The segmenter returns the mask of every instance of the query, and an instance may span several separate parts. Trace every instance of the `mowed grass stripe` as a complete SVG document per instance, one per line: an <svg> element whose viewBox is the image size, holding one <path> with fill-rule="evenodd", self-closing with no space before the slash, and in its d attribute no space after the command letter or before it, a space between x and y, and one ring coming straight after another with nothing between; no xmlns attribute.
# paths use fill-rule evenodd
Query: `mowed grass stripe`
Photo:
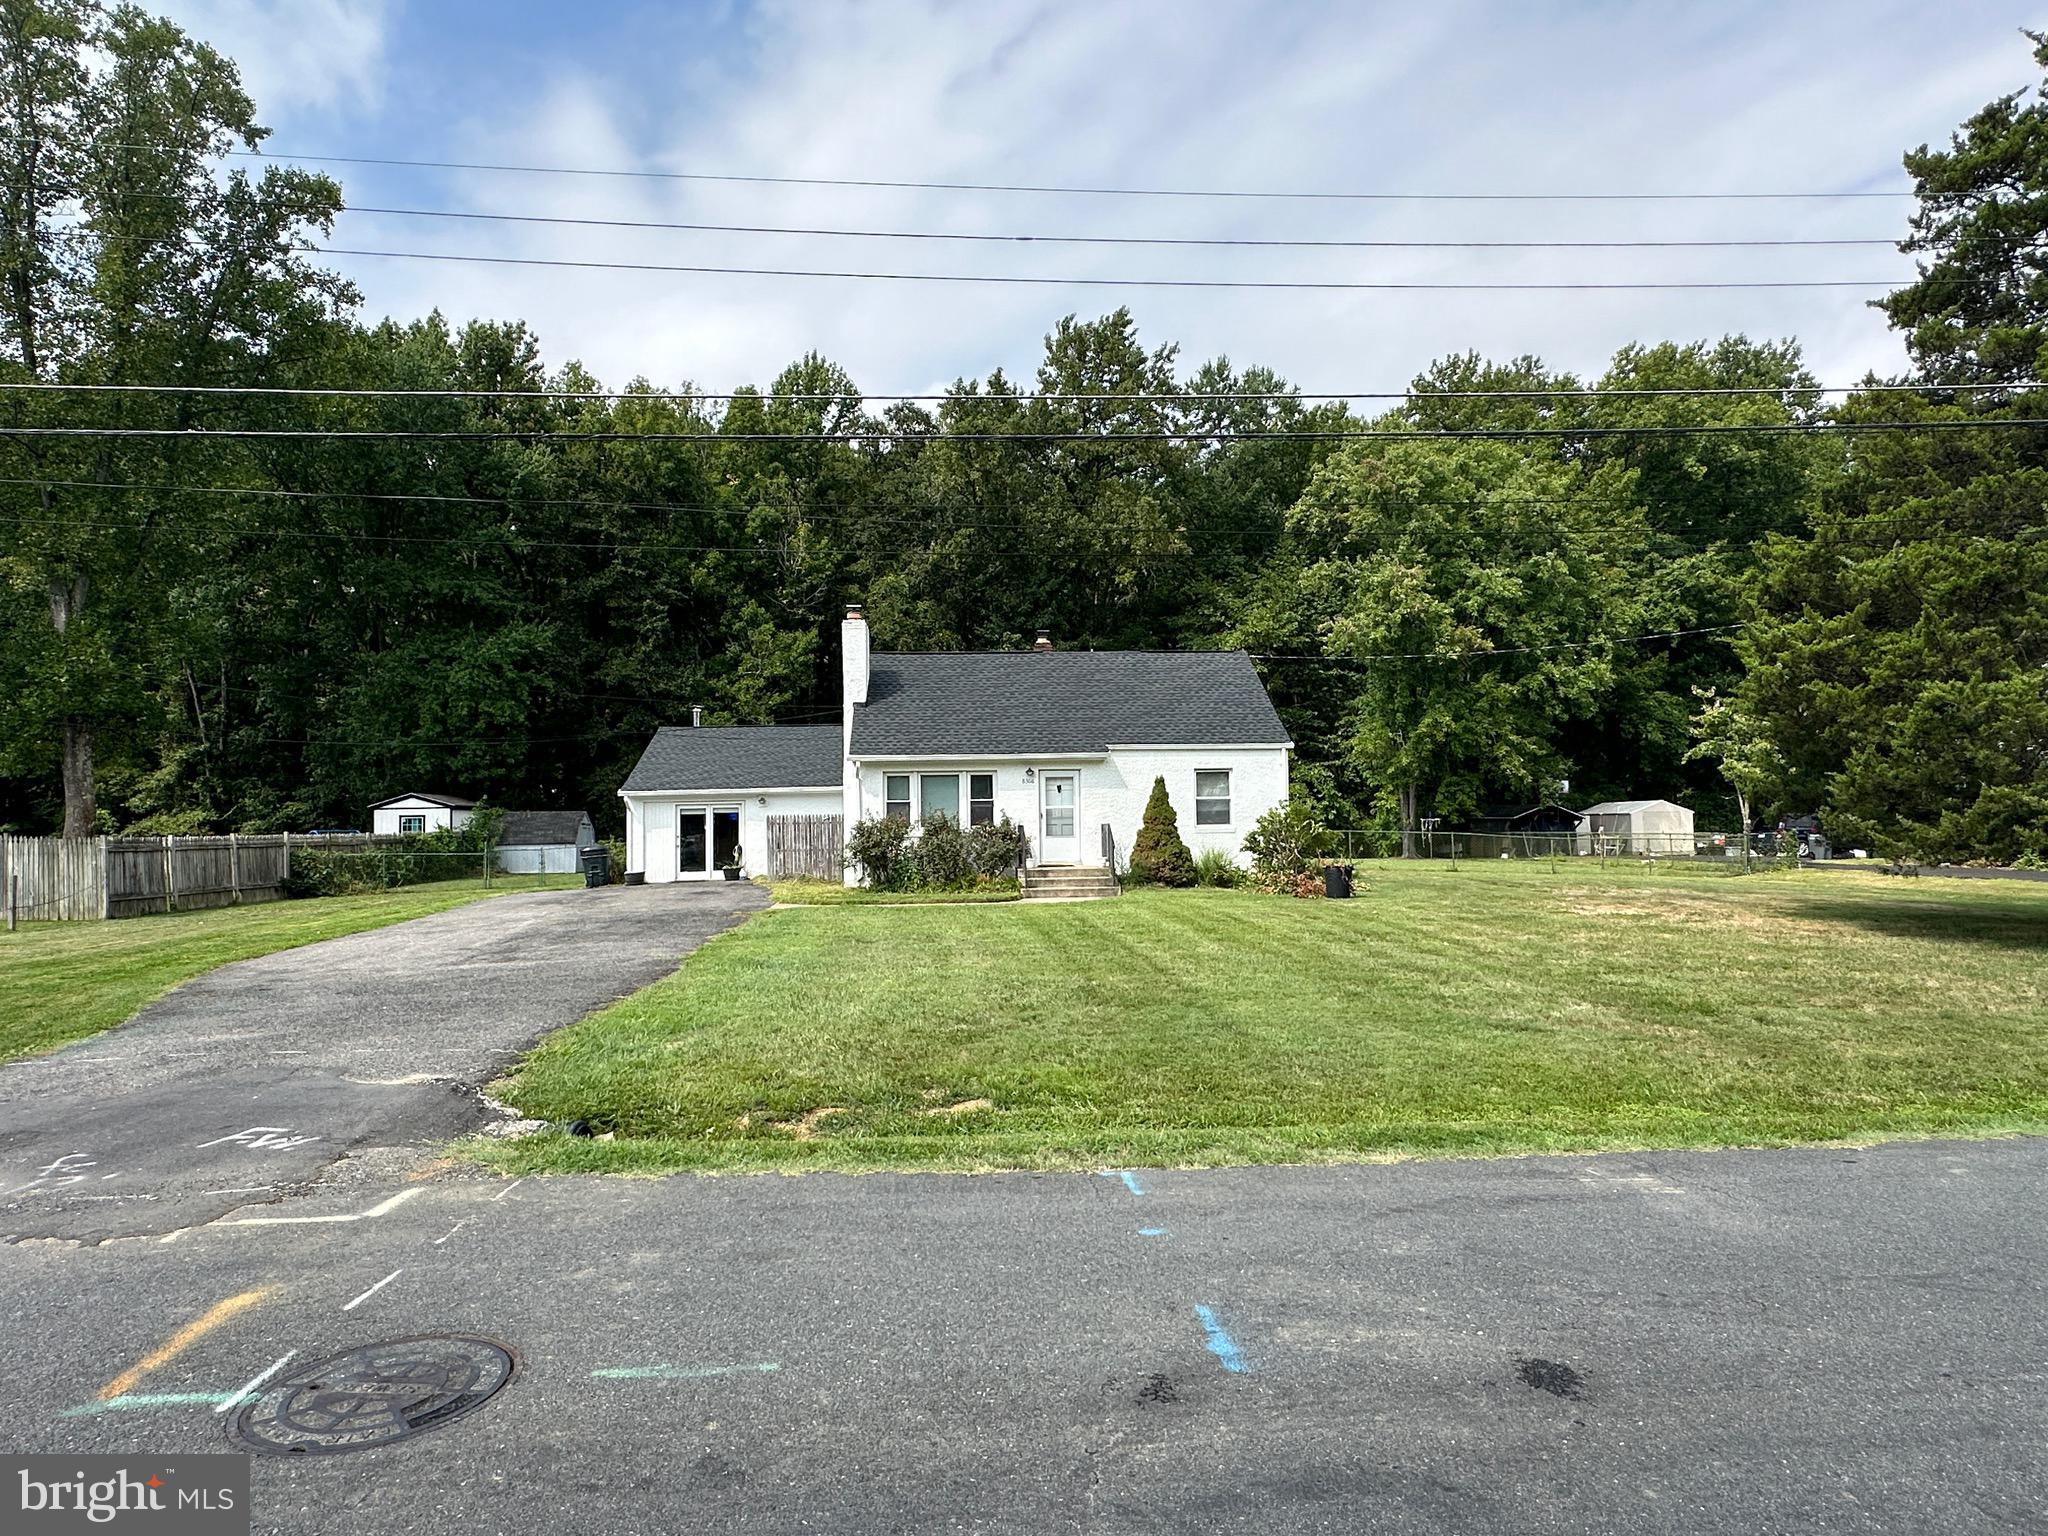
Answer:
<svg viewBox="0 0 2048 1536"><path fill-rule="evenodd" d="M552 1038L523 1064L508 1092L527 1114L615 1128L606 1144L546 1136L479 1153L510 1168L1035 1167L1796 1141L1867 1135L2048 1129L2048 889L1813 874L1736 877L1566 863L1550 866L1369 865L1367 892L1350 903L1300 902L1239 892L1138 892L1110 902L1050 906L844 907L771 912L703 949L677 975Z"/></svg>

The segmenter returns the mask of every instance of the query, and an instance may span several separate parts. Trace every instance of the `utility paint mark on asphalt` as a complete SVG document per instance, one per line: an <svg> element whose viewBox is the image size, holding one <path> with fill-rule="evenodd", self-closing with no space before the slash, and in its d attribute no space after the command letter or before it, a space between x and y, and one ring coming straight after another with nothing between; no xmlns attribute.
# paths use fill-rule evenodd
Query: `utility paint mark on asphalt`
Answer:
<svg viewBox="0 0 2048 1536"><path fill-rule="evenodd" d="M526 1180L522 1178L516 1180L491 1198L494 1203L503 1199L523 1184Z"/></svg>
<svg viewBox="0 0 2048 1536"><path fill-rule="evenodd" d="M1194 1309L1207 1337L1207 1347L1216 1356L1225 1370L1235 1373L1244 1373L1248 1368L1240 1351L1228 1332L1217 1319L1211 1308L1197 1303Z"/></svg>
<svg viewBox="0 0 2048 1536"><path fill-rule="evenodd" d="M779 1372L780 1362L765 1361L723 1366L675 1366L665 1364L595 1369L591 1374L594 1379L627 1380L656 1379L702 1379L730 1375Z"/></svg>
<svg viewBox="0 0 2048 1536"><path fill-rule="evenodd" d="M1138 1235L1142 1237L1163 1237L1170 1236L1169 1229L1154 1227L1138 1228Z"/></svg>
<svg viewBox="0 0 2048 1536"><path fill-rule="evenodd" d="M400 1267L372 1285L341 1308L344 1312L352 1310L403 1273L403 1267Z"/></svg>
<svg viewBox="0 0 2048 1536"><path fill-rule="evenodd" d="M237 1218L216 1223L223 1226L246 1225L348 1223L377 1217L387 1213L398 1205L422 1193L421 1189L413 1188L399 1192L365 1211L341 1214L301 1216L272 1216Z"/></svg>
<svg viewBox="0 0 2048 1536"><path fill-rule="evenodd" d="M1145 1193L1135 1174L1129 1171L1104 1170L1101 1176L1119 1178L1130 1193L1134 1196L1142 1197Z"/></svg>
<svg viewBox="0 0 2048 1536"><path fill-rule="evenodd" d="M445 1235L432 1241L433 1245L438 1246L444 1244L458 1232L462 1226L467 1224L468 1219L459 1220Z"/></svg>
<svg viewBox="0 0 2048 1536"><path fill-rule="evenodd" d="M215 1414L223 1414L244 1400L254 1395L257 1388L279 1372L296 1354L295 1350L286 1353L234 1392L221 1399L214 1408Z"/></svg>
<svg viewBox="0 0 2048 1536"><path fill-rule="evenodd" d="M261 1192L266 1193L270 1192L273 1186L244 1186L209 1190L203 1192L207 1195L225 1195L239 1193Z"/></svg>
<svg viewBox="0 0 2048 1536"><path fill-rule="evenodd" d="M204 1314L175 1331L164 1343L107 1383L96 1396L102 1402L125 1396L147 1374L172 1360L206 1334L245 1310L258 1304L271 1294L275 1287L262 1287L227 1298L217 1303Z"/></svg>
<svg viewBox="0 0 2048 1536"><path fill-rule="evenodd" d="M58 1417L69 1418L96 1416L104 1413L165 1407L218 1403L221 1394L217 1392L179 1392L158 1394L126 1394L110 1399L60 1410Z"/></svg>

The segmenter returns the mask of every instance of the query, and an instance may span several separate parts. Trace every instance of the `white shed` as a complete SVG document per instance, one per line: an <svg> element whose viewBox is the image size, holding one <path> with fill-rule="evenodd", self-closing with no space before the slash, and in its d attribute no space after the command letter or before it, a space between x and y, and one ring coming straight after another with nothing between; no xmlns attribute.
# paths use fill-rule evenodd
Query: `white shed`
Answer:
<svg viewBox="0 0 2048 1536"><path fill-rule="evenodd" d="M580 850L598 842L592 821L585 810L559 811L508 811L504 814L497 847L497 866L508 873L574 874L578 871Z"/></svg>
<svg viewBox="0 0 2048 1536"><path fill-rule="evenodd" d="M459 828L468 824L476 803L473 799L427 792L409 791L372 805L370 832L382 835L430 832L439 829Z"/></svg>
<svg viewBox="0 0 2048 1536"><path fill-rule="evenodd" d="M1691 809L1664 799L1603 802L1583 809L1578 837L1580 852L1692 856L1695 851L1694 814Z"/></svg>

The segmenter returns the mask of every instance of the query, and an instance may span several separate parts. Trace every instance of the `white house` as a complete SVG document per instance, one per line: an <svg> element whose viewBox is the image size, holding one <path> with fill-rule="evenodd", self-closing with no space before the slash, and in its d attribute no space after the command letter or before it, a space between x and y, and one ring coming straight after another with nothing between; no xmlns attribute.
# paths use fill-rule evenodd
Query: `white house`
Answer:
<svg viewBox="0 0 2048 1536"><path fill-rule="evenodd" d="M370 808L373 834L423 833L443 828L461 828L471 819L476 801L462 797L410 791L373 804Z"/></svg>
<svg viewBox="0 0 2048 1536"><path fill-rule="evenodd" d="M1126 861L1155 779L1163 776L1185 840L1195 853L1214 848L1247 865L1241 841L1262 813L1286 799L1290 741L1248 656L1243 652L1059 651L1044 637L1028 652L872 652L868 624L856 606L842 624L842 720L836 727L663 728L620 790L627 807L628 867L651 881L715 877L739 848L745 875L770 874L767 817L837 817L834 846L858 820L898 815L914 822L939 811L969 826L1007 816L1028 831L1033 865L1096 868Z"/></svg>
<svg viewBox="0 0 2048 1536"><path fill-rule="evenodd" d="M564 811L508 811L504 814L497 842L497 865L507 873L574 873L578 870L580 850L597 842L594 826L586 811L572 810Z"/></svg>

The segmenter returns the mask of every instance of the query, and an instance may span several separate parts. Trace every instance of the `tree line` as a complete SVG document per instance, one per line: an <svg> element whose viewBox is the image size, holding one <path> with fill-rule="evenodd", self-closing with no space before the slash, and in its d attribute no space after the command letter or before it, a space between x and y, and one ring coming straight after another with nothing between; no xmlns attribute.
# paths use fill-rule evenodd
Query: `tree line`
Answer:
<svg viewBox="0 0 2048 1536"><path fill-rule="evenodd" d="M823 722L837 717L837 618L859 600L885 649L1020 648L1042 627L1063 647L1242 647L1253 652L1298 745L1296 789L1335 825L1394 827L1539 798L1675 797L1732 831L1738 782L1759 816L1818 811L1837 840L1936 859L2048 857L2048 427L2048 393L1981 386L2039 377L2048 324L2048 110L2017 92L1905 161L1920 196L1906 239L1922 275L1882 302L1909 349L1910 373L1831 399L1789 339L1629 345L1591 380L1524 358L1446 357L1391 411L1303 398L1272 370L1145 345L1128 310L1056 322L1033 377L962 380L938 402L867 402L844 370L815 354L725 401L632 379L619 399L575 363L550 371L519 321L363 320L358 294L304 251L345 205L336 181L301 169L224 170L224 153L265 137L231 62L154 16L88 0L0 1L0 428L227 428L453 434L443 437L0 436L0 828L254 831L363 822L368 802L407 788L448 789L519 807L581 806L616 827L616 787L657 724ZM24 390L7 385L160 385L423 392L404 396Z"/></svg>

